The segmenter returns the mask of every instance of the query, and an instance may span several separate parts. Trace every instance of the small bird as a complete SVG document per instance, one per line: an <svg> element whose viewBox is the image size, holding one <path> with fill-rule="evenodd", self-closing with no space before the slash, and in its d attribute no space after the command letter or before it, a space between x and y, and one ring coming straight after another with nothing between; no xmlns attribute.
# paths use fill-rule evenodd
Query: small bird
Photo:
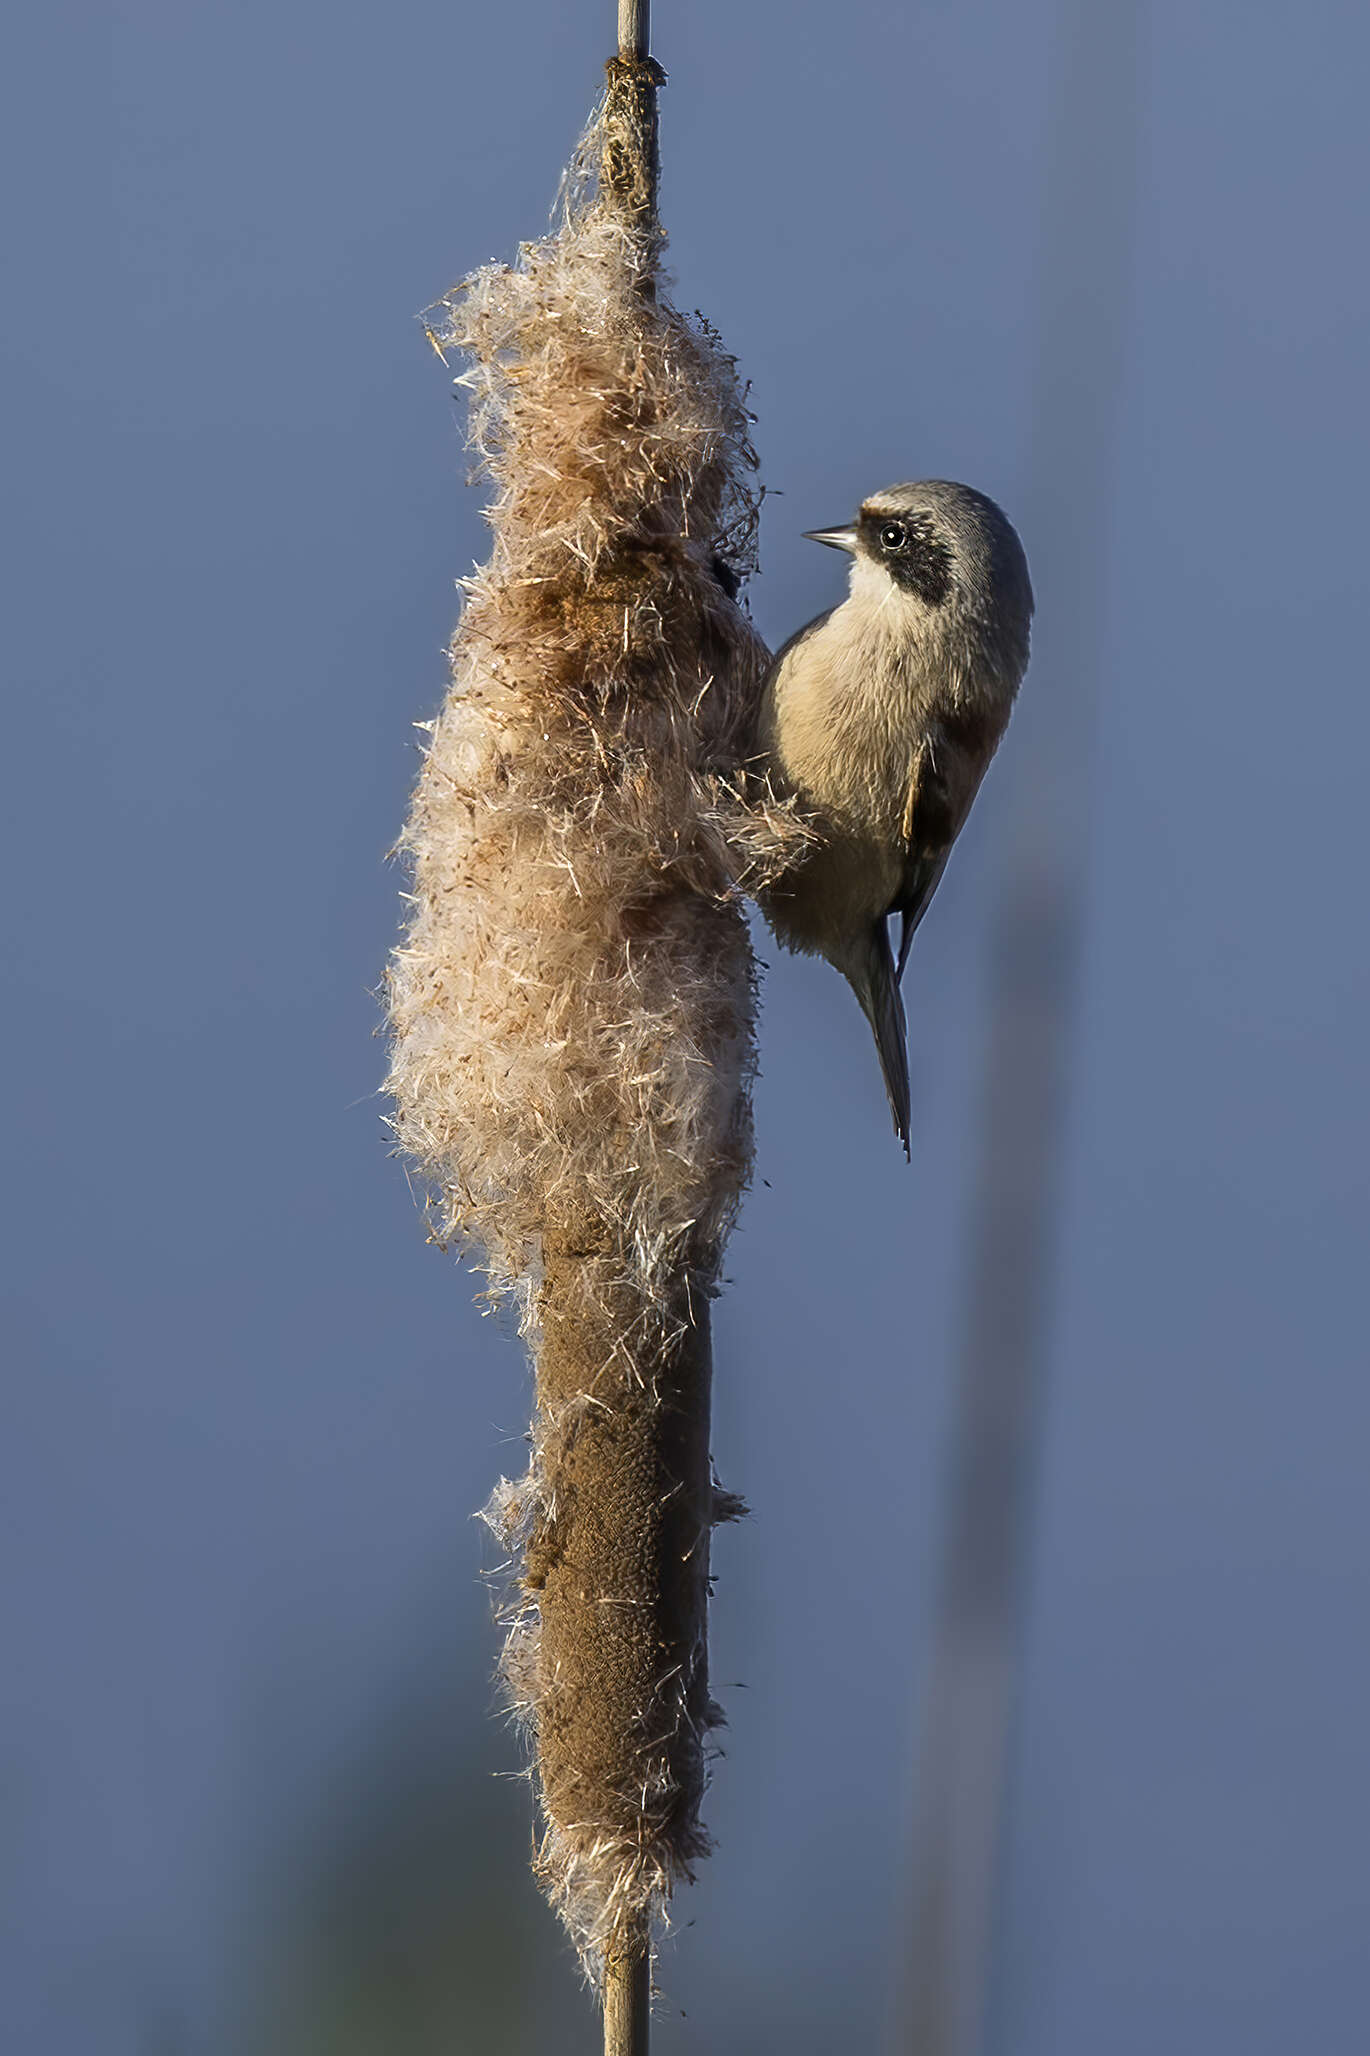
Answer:
<svg viewBox="0 0 1370 2056"><path fill-rule="evenodd" d="M789 949L823 956L847 977L873 1029L898 1136L910 1156L910 1096L905 1017L899 989L909 949L1005 727L1028 660L1033 598L1025 555L1015 530L994 501L964 484L934 480L891 486L867 498L852 526L808 532L807 538L851 555L850 596L799 631L779 650L765 683L758 734L760 760L778 793L798 797L820 839L760 901L775 935ZM887 921L898 914L901 924L897 952L892 949Z"/></svg>

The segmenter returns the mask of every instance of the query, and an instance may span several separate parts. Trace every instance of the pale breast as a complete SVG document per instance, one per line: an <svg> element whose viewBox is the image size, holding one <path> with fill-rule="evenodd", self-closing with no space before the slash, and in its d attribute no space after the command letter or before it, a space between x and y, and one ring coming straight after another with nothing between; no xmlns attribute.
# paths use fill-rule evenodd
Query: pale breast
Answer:
<svg viewBox="0 0 1370 2056"><path fill-rule="evenodd" d="M837 609L798 640L782 660L768 687L762 725L762 742L779 781L854 833L891 833L901 819L911 768L935 704L918 643L878 619L858 629L846 607Z"/></svg>

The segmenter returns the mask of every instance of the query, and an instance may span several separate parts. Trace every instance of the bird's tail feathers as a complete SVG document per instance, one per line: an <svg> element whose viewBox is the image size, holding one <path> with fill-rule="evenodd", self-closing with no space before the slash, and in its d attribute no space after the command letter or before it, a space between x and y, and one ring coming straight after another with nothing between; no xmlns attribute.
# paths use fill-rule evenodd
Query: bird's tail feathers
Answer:
<svg viewBox="0 0 1370 2056"><path fill-rule="evenodd" d="M873 1031L896 1131L903 1146L906 1159L910 1158L911 1101L905 1016L885 921L877 921L844 969Z"/></svg>

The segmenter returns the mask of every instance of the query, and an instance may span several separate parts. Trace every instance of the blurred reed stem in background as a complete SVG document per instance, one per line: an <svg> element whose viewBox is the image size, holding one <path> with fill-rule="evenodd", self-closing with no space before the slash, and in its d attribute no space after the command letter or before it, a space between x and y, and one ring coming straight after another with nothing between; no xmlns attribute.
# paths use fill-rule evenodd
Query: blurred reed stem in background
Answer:
<svg viewBox="0 0 1370 2056"><path fill-rule="evenodd" d="M1022 524L1039 600L1033 671L1005 757L979 1150L968 1229L969 1259L940 1587L917 1763L907 1955L899 1967L893 2047L917 2056L982 2056L988 2030L996 1893L1005 1847L1007 1772L1026 1595L1031 1513L1050 1334L1071 1050L1088 855L1088 803L1107 612L1109 525L1131 287L1138 125L1139 0L1106 9L1066 0L1044 215L1041 338Z"/></svg>

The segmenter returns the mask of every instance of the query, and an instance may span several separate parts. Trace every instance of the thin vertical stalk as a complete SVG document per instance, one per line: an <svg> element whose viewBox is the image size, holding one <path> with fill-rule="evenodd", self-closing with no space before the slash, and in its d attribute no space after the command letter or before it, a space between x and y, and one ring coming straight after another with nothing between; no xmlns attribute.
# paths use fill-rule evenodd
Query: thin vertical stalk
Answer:
<svg viewBox="0 0 1370 2056"><path fill-rule="evenodd" d="M986 2044L995 1918L1026 1582L1024 1572L1046 1372L1069 1053L1081 925L1089 776L1103 645L1108 513L1123 366L1135 185L1139 0L1101 11L1087 0L1068 0L1063 12L1064 59L1044 210L1042 344L1023 517L1040 605L1033 666L1049 675L1050 693L1025 692L1009 753L999 900L994 930L981 1146L970 1216L970 1261L939 1602L917 1769L912 1922L894 2046L915 2056L980 2056Z"/></svg>
<svg viewBox="0 0 1370 2056"><path fill-rule="evenodd" d="M647 58L650 51L650 0L619 0L618 15L618 47L620 56L639 59Z"/></svg>
<svg viewBox="0 0 1370 2056"><path fill-rule="evenodd" d="M604 1980L604 2056L647 2056L650 2034L650 1949L646 1934L642 1932L625 1940L621 1948L610 1954L606 1962Z"/></svg>
<svg viewBox="0 0 1370 2056"><path fill-rule="evenodd" d="M659 1602L670 1584L683 1584L679 1605L663 1607L666 1646L677 1649L682 1666L698 1665L701 1639L694 1616L706 1616L712 1493L709 1447L711 1356L706 1299L699 1300L696 1319L690 1306L679 1356L685 1379L668 1378L671 1413L687 1427L679 1454L692 1456L675 1478L663 1477L666 1537L627 1534L614 1538L620 1549L645 1546L667 1576L656 1581ZM650 239L656 235L659 170L657 99L659 77L650 63L650 0L619 0L618 68L627 75L614 80L615 99L627 118L607 127L602 166L603 189ZM651 1943L645 1922L628 1923L606 1952L602 1988L604 2056L648 2056L650 2040ZM629 1726L651 1700L657 1680L634 1678L631 1664L617 1687L628 1694L623 1711ZM660 1449L653 1450L654 1424L646 1420L640 1462L649 1467L660 1463ZM706 1669L697 1672L703 1699L697 1710L702 1723L708 1721ZM658 1405L667 1396L661 1389L662 1364L652 1381ZM544 1359L539 1378L545 1396L549 1368ZM607 1451L612 1464L622 1463L622 1447ZM646 271L640 283L650 296L655 285Z"/></svg>

